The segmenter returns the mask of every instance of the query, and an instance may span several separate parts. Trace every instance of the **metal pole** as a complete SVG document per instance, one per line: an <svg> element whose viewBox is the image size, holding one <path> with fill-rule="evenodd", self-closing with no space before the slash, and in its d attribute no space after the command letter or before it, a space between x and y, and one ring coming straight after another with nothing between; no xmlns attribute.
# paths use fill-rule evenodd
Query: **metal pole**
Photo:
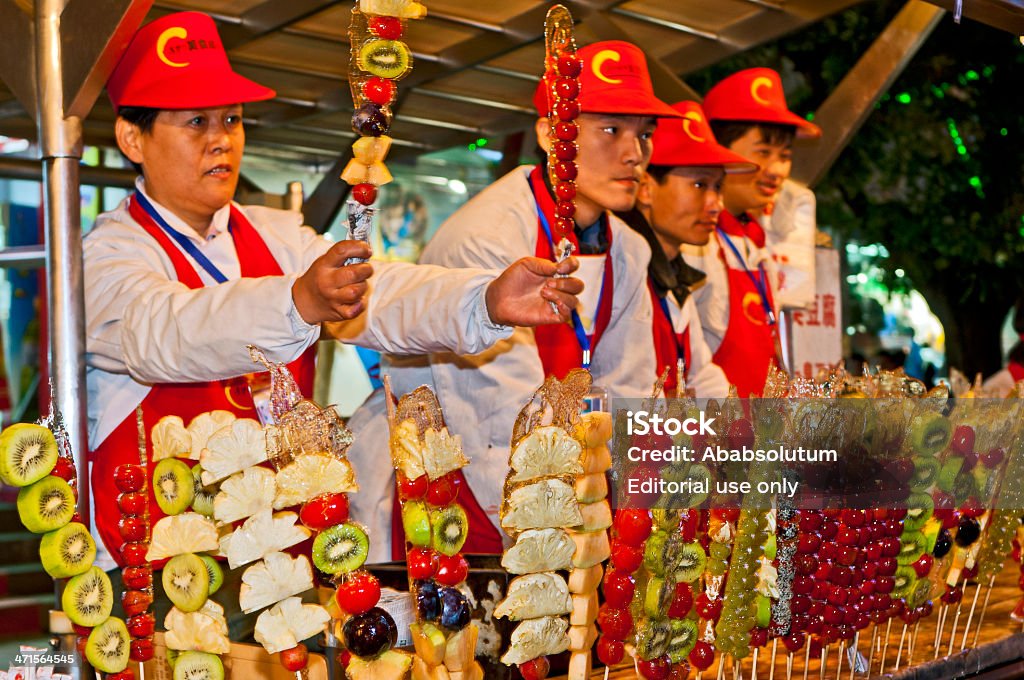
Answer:
<svg viewBox="0 0 1024 680"><path fill-rule="evenodd" d="M52 405L63 414L78 471L78 510L85 524L89 523L90 491L86 464L87 446L84 410L86 400L83 272L79 186L79 166L83 148L81 118L65 117L60 22L67 0L35 0L37 104L37 119L41 147L49 304L50 371L56 403Z"/></svg>

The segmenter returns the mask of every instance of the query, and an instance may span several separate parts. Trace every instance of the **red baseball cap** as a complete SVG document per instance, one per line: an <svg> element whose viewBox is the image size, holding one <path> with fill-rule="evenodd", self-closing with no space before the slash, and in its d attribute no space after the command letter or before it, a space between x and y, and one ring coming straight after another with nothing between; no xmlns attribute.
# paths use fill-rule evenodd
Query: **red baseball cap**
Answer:
<svg viewBox="0 0 1024 680"><path fill-rule="evenodd" d="M182 12L168 15L153 21L139 29L108 80L107 90L114 107L134 106L161 109L199 109L265 100L275 97L275 92L240 75L232 70L214 21L209 15L199 12Z"/></svg>
<svg viewBox="0 0 1024 680"><path fill-rule="evenodd" d="M705 96L703 107L709 120L761 122L796 126L799 138L816 138L822 134L818 126L793 113L788 109L780 77L776 71L768 68L751 68L734 74L717 83Z"/></svg>
<svg viewBox="0 0 1024 680"><path fill-rule="evenodd" d="M634 45L623 41L604 41L585 46L576 52L583 66L579 78L580 93L577 100L581 112L678 118L679 114L655 96L643 51ZM543 77L538 85L533 100L536 109L541 117L549 117L548 77Z"/></svg>
<svg viewBox="0 0 1024 680"><path fill-rule="evenodd" d="M660 119L652 139L653 151L650 164L662 166L721 166L727 174L752 172L759 168L757 164L729 150L717 142L700 105L692 101L682 101L671 107L681 115L682 119Z"/></svg>

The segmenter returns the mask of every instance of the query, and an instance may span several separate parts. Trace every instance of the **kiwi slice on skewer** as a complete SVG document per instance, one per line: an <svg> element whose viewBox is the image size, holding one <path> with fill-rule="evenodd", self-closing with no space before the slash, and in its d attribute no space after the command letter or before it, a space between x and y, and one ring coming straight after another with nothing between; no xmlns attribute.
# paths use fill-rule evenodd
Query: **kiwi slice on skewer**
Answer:
<svg viewBox="0 0 1024 680"><path fill-rule="evenodd" d="M9 426L0 433L0 480L11 486L20 487L34 483L50 473L57 461L58 451L53 434L48 428L35 424L20 423Z"/></svg>
<svg viewBox="0 0 1024 680"><path fill-rule="evenodd" d="M224 669L223 664L219 656L211 653L192 651L181 652L174 664L173 680L224 680Z"/></svg>
<svg viewBox="0 0 1024 680"><path fill-rule="evenodd" d="M213 517L213 506L216 493L216 487L204 487L201 481L202 468L199 464L192 466L191 471L193 478L193 499L191 503L191 509L195 512L211 518Z"/></svg>
<svg viewBox="0 0 1024 680"><path fill-rule="evenodd" d="M681 663L686 660L696 643L698 638L698 632L697 623L690 619L671 620L671 635L668 646L668 653L673 664Z"/></svg>
<svg viewBox="0 0 1024 680"><path fill-rule="evenodd" d="M408 47L402 42L397 40L377 39L366 42L360 49L357 61L360 69L378 77L390 79L399 78L411 67L412 57Z"/></svg>
<svg viewBox="0 0 1024 680"><path fill-rule="evenodd" d="M893 576L894 582L894 587L891 593L893 599L905 598L913 592L916 586L917 577L913 568L908 566L899 566Z"/></svg>
<svg viewBox="0 0 1024 680"><path fill-rule="evenodd" d="M921 531L913 530L907 531L905 530L900 538L901 543L900 550L896 557L897 563L901 565L909 565L916 561L926 551L927 541L924 535Z"/></svg>
<svg viewBox="0 0 1024 680"><path fill-rule="evenodd" d="M20 490L17 499L18 512L22 522L29 531L36 533L44 533L55 530L67 524L75 513L75 497L68 483L59 477L47 476Z"/></svg>
<svg viewBox="0 0 1024 680"><path fill-rule="evenodd" d="M209 577L209 596L215 594L224 583L224 573L220 564L212 557L208 555L199 555L207 569Z"/></svg>
<svg viewBox="0 0 1024 680"><path fill-rule="evenodd" d="M922 457L914 458L914 471L913 476L910 482L912 489L919 490L924 490L928 488L935 482L940 470L940 463L935 459L930 457L926 458Z"/></svg>
<svg viewBox="0 0 1024 680"><path fill-rule="evenodd" d="M923 455L933 455L944 449L949 443L951 436L951 426L949 420L938 413L932 412L924 412L919 414L911 421L910 434L910 443L914 450Z"/></svg>
<svg viewBox="0 0 1024 680"><path fill-rule="evenodd" d="M698 542L694 541L683 545L680 551L680 557L678 565L675 570L674 577L675 582L685 582L690 583L698 579L704 571L707 563L707 558L703 548Z"/></svg>
<svg viewBox="0 0 1024 680"><path fill-rule="evenodd" d="M316 567L327 574L347 573L359 568L365 562L368 552L368 537L362 528L352 523L343 523L329 528L319 533L314 541L312 552L313 561Z"/></svg>
<svg viewBox="0 0 1024 680"><path fill-rule="evenodd" d="M94 627L105 621L110 615L113 604L113 591L111 582L105 572L98 567L92 566L88 571L72 578L68 581L61 598L62 609L74 624L87 627Z"/></svg>
<svg viewBox="0 0 1024 680"><path fill-rule="evenodd" d="M658 618L664 618L674 597L675 589L674 581L659 577L652 577L647 583L645 591L644 604L644 611L648 616Z"/></svg>
<svg viewBox="0 0 1024 680"><path fill-rule="evenodd" d="M194 495L194 481L191 470L188 465L177 459L170 458L161 460L154 468L152 490L157 503L161 510L167 515L177 515L186 510L191 505Z"/></svg>
<svg viewBox="0 0 1024 680"><path fill-rule="evenodd" d="M206 564L197 555L190 553L173 556L165 565L162 574L162 582L164 590L171 602L180 610L184 612L192 612L200 609L209 596L210 579Z"/></svg>
<svg viewBox="0 0 1024 680"><path fill-rule="evenodd" d="M39 549L40 559L45 570L52 578L65 578L84 573L91 567L96 554L96 547L87 527L80 522L72 522L43 536Z"/></svg>
<svg viewBox="0 0 1024 680"><path fill-rule="evenodd" d="M635 644L637 655L644 660L650 660L661 656L668 651L671 634L671 627L667 619L657 620L646 617L642 617L636 624L635 633Z"/></svg>
<svg viewBox="0 0 1024 680"><path fill-rule="evenodd" d="M934 510L934 503L933 498L929 494L921 492L915 492L910 494L907 500L907 512L904 522L904 530L914 530L921 529L928 521Z"/></svg>
<svg viewBox="0 0 1024 680"><path fill-rule="evenodd" d="M468 518L462 507L456 504L452 504L440 510L431 513L432 535L432 547L438 552L444 555L451 556L459 552L465 543L468 535Z"/></svg>
<svg viewBox="0 0 1024 680"><path fill-rule="evenodd" d="M118 673L126 668L129 660L130 648L130 638L125 624L121 619L114 617L108 617L105 621L91 631L88 637L85 647L86 658L95 670L105 673Z"/></svg>

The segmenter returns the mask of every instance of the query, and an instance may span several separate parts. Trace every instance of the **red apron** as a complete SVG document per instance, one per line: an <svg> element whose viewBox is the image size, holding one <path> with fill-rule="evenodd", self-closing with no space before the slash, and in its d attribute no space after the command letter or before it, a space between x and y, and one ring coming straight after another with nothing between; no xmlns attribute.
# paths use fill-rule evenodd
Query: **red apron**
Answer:
<svg viewBox="0 0 1024 680"><path fill-rule="evenodd" d="M208 382L164 384L155 384L141 403L146 436L161 417L168 415L179 415L186 425L200 413L216 409L228 410L240 417L257 418L247 378L241 377ZM122 463L139 463L136 416L133 411L89 456L92 464L91 483L95 522L101 538L111 556L121 564L120 547L124 542L117 529L120 512L116 502L118 492L113 483L114 471ZM262 239L243 214L231 205L230 231L238 254L242 277L252 278L283 275L282 270ZM159 244L171 260L178 280L191 289L203 288L204 284L188 259L136 201L130 200L129 213ZM315 344L288 366L304 395L311 396L315 369ZM149 507L151 525L164 516L151 493ZM152 466L152 450L148 453ZM191 466L194 461L182 460Z"/></svg>
<svg viewBox="0 0 1024 680"><path fill-rule="evenodd" d="M534 327L534 335L545 375L563 379L568 372L583 365L583 350L572 326L567 323ZM555 260L554 244L556 240L550 232L550 225L555 224L555 204L544 182L541 168L537 165L531 173L529 180L539 210L537 243L534 255L542 259ZM591 342L591 355L595 353L598 344L611 319L612 303L614 296L614 275L611 255L612 233L607 221L605 226L608 249L605 258L601 296L595 319L594 332ZM575 232L564 234L579 253L579 245Z"/></svg>
<svg viewBox="0 0 1024 680"><path fill-rule="evenodd" d="M1014 362L1008 362L1007 367L1008 370L1015 383L1024 380L1024 365Z"/></svg>
<svg viewBox="0 0 1024 680"><path fill-rule="evenodd" d="M730 267L724 251L728 246L716 231L715 237L718 241L720 258L728 273L729 302L729 317L726 332L718 349L713 356L713 362L720 366L731 384L735 385L740 398L761 396L772 362L778 363L776 348L776 328L769 321L765 312L762 295L752 276L766 289L768 306L774 308L770 287L764 277L763 270L751 271ZM748 236L748 228L728 212L722 212L718 227L728 235L735 237ZM754 241L758 240L759 224L753 233L749 235Z"/></svg>
<svg viewBox="0 0 1024 680"><path fill-rule="evenodd" d="M664 386L666 397L671 398L676 396L678 386L677 381L676 368L680 352L683 352L684 370L684 379L688 379L691 362L691 350L688 325L681 334L676 332L674 323L668 310L668 305L675 305L675 301L668 298L668 294L663 298L658 295L650 279L648 279L648 287L654 309L653 320L653 335L657 366L657 375L660 376L668 369L667 377Z"/></svg>

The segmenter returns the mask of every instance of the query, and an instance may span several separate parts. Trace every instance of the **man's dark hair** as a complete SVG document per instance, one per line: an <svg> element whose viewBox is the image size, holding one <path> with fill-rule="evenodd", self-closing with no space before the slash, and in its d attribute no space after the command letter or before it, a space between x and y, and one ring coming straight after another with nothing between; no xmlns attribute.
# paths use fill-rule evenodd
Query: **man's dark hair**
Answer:
<svg viewBox="0 0 1024 680"><path fill-rule="evenodd" d="M118 109L118 117L122 118L129 123L135 126L143 133L147 133L151 131L153 127L160 110L155 108L126 106ZM142 166L129 160L137 173L142 174Z"/></svg>
<svg viewBox="0 0 1024 680"><path fill-rule="evenodd" d="M792 144L796 136L796 127L792 125L769 123L754 121L733 121L711 120L710 125L717 142L726 147L730 147L732 143L743 136L752 128L756 128L760 131L765 142L774 146L788 146Z"/></svg>
<svg viewBox="0 0 1024 680"><path fill-rule="evenodd" d="M659 184L663 184L667 175L677 166L663 165L656 165L652 164L647 167L648 174Z"/></svg>

